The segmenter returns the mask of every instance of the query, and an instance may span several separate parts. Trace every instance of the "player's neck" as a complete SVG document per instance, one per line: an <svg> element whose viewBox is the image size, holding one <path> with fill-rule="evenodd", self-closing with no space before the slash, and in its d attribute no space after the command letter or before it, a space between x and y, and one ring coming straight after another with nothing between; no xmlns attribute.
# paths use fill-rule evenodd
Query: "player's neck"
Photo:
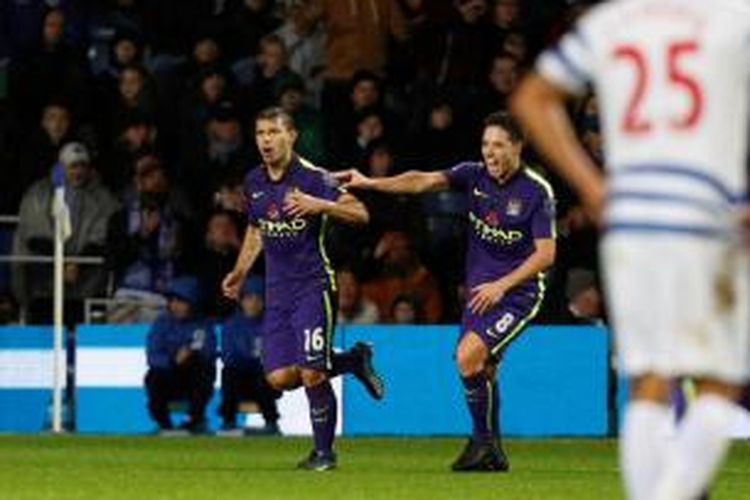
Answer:
<svg viewBox="0 0 750 500"><path fill-rule="evenodd" d="M274 163L267 163L266 166L267 172L270 179L275 182L281 180L285 174L288 170L292 162L293 155L290 153L289 155Z"/></svg>
<svg viewBox="0 0 750 500"><path fill-rule="evenodd" d="M494 179L501 185L505 184L519 171L521 167L520 161L519 163L505 171L497 178Z"/></svg>

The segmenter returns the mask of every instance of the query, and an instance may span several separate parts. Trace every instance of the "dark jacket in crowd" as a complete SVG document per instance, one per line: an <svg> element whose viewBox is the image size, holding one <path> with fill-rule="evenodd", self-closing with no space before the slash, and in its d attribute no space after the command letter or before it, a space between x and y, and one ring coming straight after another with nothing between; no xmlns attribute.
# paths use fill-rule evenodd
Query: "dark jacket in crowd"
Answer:
<svg viewBox="0 0 750 500"><path fill-rule="evenodd" d="M222 333L221 360L225 366L233 368L250 368L260 366L261 346L261 334L262 318L249 318L241 310L224 321Z"/></svg>

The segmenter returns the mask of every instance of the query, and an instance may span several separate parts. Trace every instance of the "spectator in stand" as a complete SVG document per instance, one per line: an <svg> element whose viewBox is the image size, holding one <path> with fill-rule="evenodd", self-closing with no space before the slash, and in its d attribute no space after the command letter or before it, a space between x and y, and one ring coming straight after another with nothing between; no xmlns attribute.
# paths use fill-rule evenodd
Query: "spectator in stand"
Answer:
<svg viewBox="0 0 750 500"><path fill-rule="evenodd" d="M598 325L604 324L604 312L602 296L595 273L591 270L580 268L575 268L568 271L565 292L567 306L560 316L560 323L565 324Z"/></svg>
<svg viewBox="0 0 750 500"><path fill-rule="evenodd" d="M376 248L374 257L382 263L381 273L373 280L363 285L364 296L377 304L381 318L391 320L391 307L396 297L402 294L411 294L424 304L425 317L428 323L436 323L440 321L442 316L442 303L438 285L435 279L427 268L421 263L409 237L406 233L398 231L384 233Z"/></svg>
<svg viewBox="0 0 750 500"><path fill-rule="evenodd" d="M38 46L28 57L15 59L12 65L9 85L12 102L18 106L16 115L21 121L21 127L26 128L29 124L23 122L23 118L31 113L31 117L47 103L61 96L68 100L76 113L85 117L86 105L89 93L87 65L83 53L65 40L66 22L62 9L55 8L50 10L44 15L40 40Z"/></svg>
<svg viewBox="0 0 750 500"><path fill-rule="evenodd" d="M264 282L259 276L249 276L245 281L239 298L240 306L239 310L224 322L222 332L221 358L223 363L221 378L222 400L219 411L223 421L222 429L227 430L235 429L237 425L236 419L240 403L249 400L258 404L265 422L264 434L279 434L278 424L279 414L276 403L281 394L271 388L266 380L261 360L262 350L262 319L264 307Z"/></svg>
<svg viewBox="0 0 750 500"><path fill-rule="evenodd" d="M507 102L510 95L515 88L518 81L519 75L518 63L515 57L509 53L505 52L500 52L493 57L491 67L488 74L487 83L479 112L483 115L497 111L503 111L507 110Z"/></svg>
<svg viewBox="0 0 750 500"><path fill-rule="evenodd" d="M206 225L203 247L196 262L198 272L206 298L206 312L209 317L224 318L234 311L235 303L224 296L221 289L221 283L225 275L233 268L241 243L241 236L235 213L224 211L216 211L211 214Z"/></svg>
<svg viewBox="0 0 750 500"><path fill-rule="evenodd" d="M203 317L199 308L200 292L197 279L188 275L171 280L168 291L168 310L157 318L149 331L146 348L148 371L145 377L149 413L162 431L172 429L173 425L169 412L169 402L186 399L188 403L188 417L180 427L192 433L203 433L207 431L205 409L212 395L216 371L216 335L212 323Z"/></svg>
<svg viewBox="0 0 750 500"><path fill-rule="evenodd" d="M423 323L423 316L419 299L409 294L403 294L396 297L391 307L391 313L392 323L403 325L418 324Z"/></svg>
<svg viewBox="0 0 750 500"><path fill-rule="evenodd" d="M512 56L518 61L522 63L526 62L527 52L528 54L527 41L522 31L514 30L506 34L499 51L505 51Z"/></svg>
<svg viewBox="0 0 750 500"><path fill-rule="evenodd" d="M156 116L157 108L156 94L153 81L150 74L142 65L132 65L124 68L119 73L118 82L115 94L111 96L109 105L99 110L101 116L100 121L104 143L112 143L117 131L122 130L127 121L129 116L136 114L148 116Z"/></svg>
<svg viewBox="0 0 750 500"><path fill-rule="evenodd" d="M230 42L227 46L231 60L236 60L248 54L255 54L258 50L260 40L265 36L274 31L279 27L282 21L275 15L276 2L272 0L238 0L232 14L232 18L228 29Z"/></svg>
<svg viewBox="0 0 750 500"><path fill-rule="evenodd" d="M320 103L320 96L322 89L322 73L325 67L325 52L326 34L321 22L313 22L305 15L304 0L291 0L286 3L284 24L275 32L285 43L288 54L289 68L294 72L302 77L310 92L309 102L317 107Z"/></svg>
<svg viewBox="0 0 750 500"><path fill-rule="evenodd" d="M493 37L495 42L494 49L498 53L502 48L503 43L508 34L516 30L519 26L519 19L520 9L518 0L494 0L494 5L491 13Z"/></svg>
<svg viewBox="0 0 750 500"><path fill-rule="evenodd" d="M244 215L246 208L246 200L244 194L244 187L243 178L240 177L232 179L228 179L220 185L213 195L212 205L215 209L227 211L236 215Z"/></svg>
<svg viewBox="0 0 750 500"><path fill-rule="evenodd" d="M171 280L189 268L191 258L189 206L178 190L171 186L160 160L153 156L145 156L136 163L133 186L125 192L123 210L113 217L108 236L110 252L110 264L115 273L116 292L115 297L123 306L112 312L111 322L152 321L165 305L164 295Z"/></svg>
<svg viewBox="0 0 750 500"><path fill-rule="evenodd" d="M448 98L438 97L431 103L426 121L427 126L418 131L411 142L413 155L409 160L417 169L424 169L427 164L432 168L447 168L459 162L461 158L465 158L470 153L470 149L467 145L466 133L460 125L456 123L454 106Z"/></svg>
<svg viewBox="0 0 750 500"><path fill-rule="evenodd" d="M239 61L233 65L232 70L241 87L243 102L248 102L248 108L254 112L272 105L276 100L276 96L281 85L298 76L288 67L288 52L283 40L275 33L262 38L260 42L260 49L257 55Z"/></svg>
<svg viewBox="0 0 750 500"><path fill-rule="evenodd" d="M373 324L378 323L380 319L378 309L374 303L363 296L360 282L353 270L349 268L342 268L337 271L338 299L338 303L337 324Z"/></svg>
<svg viewBox="0 0 750 500"><path fill-rule="evenodd" d="M185 183L200 208L210 205L213 193L230 179L235 179L243 176L252 160L250 146L245 139L241 125L239 112L233 103L229 101L223 101L209 109L209 116L203 128L203 133L196 144L199 149L195 149L186 159L186 174Z"/></svg>
<svg viewBox="0 0 750 500"><path fill-rule="evenodd" d="M278 105L293 117L297 126L299 134L295 144L295 149L299 155L315 163L321 163L327 159L326 153L323 120L319 111L312 106L306 103L306 93L304 81L298 75L294 76L279 86L278 93Z"/></svg>
<svg viewBox="0 0 750 500"><path fill-rule="evenodd" d="M113 145L106 155L107 159L100 173L108 187L115 193L122 193L133 178L135 164L138 159L146 154L160 150L157 143L158 135L157 127L149 116L139 112L133 112L123 117L122 128L117 134Z"/></svg>
<svg viewBox="0 0 750 500"><path fill-rule="evenodd" d="M82 143L68 143L60 150L59 161L64 169L65 199L69 208L72 232L70 237L65 243L65 256L102 255L106 240L107 226L111 216L118 208L117 201L97 179L87 148ZM36 255L52 256L54 243L54 223L50 209L54 190L52 177L48 176L32 185L25 194L21 203L18 225L13 244L13 253L21 256ZM51 267L47 264L26 265L18 263L13 270L14 294L28 312L29 322L51 322L53 289ZM81 320L83 316L82 302L84 298L104 296L107 278L106 270L99 266L84 266L74 263L66 263L64 268L65 296L68 301L67 319L73 322Z"/></svg>
<svg viewBox="0 0 750 500"><path fill-rule="evenodd" d="M100 80L102 86L106 89L115 87L121 73L123 69L130 66L143 64L144 52L145 48L142 40L136 32L132 31L117 31L107 47L107 53L105 61L102 62L95 72L95 76Z"/></svg>
<svg viewBox="0 0 750 500"><path fill-rule="evenodd" d="M360 111L355 121L355 129L354 140L348 147L348 153L345 158L348 164L362 164L367 160L367 156L369 149L374 142L386 138L386 127L385 118L379 109L375 108L367 108Z"/></svg>
<svg viewBox="0 0 750 500"><path fill-rule="evenodd" d="M233 102L233 93L232 82L228 74L220 68L207 68L201 74L198 85L186 95L181 110L182 118L181 123L175 124L181 128L182 138L182 145L200 144L205 131L205 126L215 108L219 107L224 102ZM189 156L184 160L188 163L193 152L191 147L183 148L182 153Z"/></svg>

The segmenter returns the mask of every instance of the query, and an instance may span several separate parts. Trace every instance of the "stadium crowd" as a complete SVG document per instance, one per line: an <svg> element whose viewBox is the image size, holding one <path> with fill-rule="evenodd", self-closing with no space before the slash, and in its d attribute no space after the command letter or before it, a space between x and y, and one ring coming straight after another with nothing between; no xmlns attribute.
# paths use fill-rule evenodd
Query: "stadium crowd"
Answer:
<svg viewBox="0 0 750 500"><path fill-rule="evenodd" d="M355 167L375 178L411 169L442 170L461 160L478 158L482 119L491 112L505 109L507 98L536 53L588 6L583 1L493 0L0 0L0 214L19 214L18 224L0 227L0 254L50 255L52 246L50 169L59 160L65 167L74 236L65 244L68 256L104 256L105 266L65 265L65 280L71 321L82 319L82 298L113 297L138 307L112 308L109 321L152 320L165 305L170 281L189 274L198 278L206 314L226 319L236 307L221 295L220 280L233 265L244 235L243 177L260 162L251 129L256 111L278 105L293 115L301 134L295 149L304 157L330 170ZM463 296L464 224L462 195L441 192L408 199L361 192L372 218L367 228L331 227L330 253L338 270L340 323L430 323L459 321ZM573 196L529 149L523 155L556 186L559 256L550 278L550 289L540 322L599 322L603 315L596 275L596 235ZM51 269L49 265L17 264L0 268L0 323L17 321L21 308L28 323L50 321ZM601 143L595 98L590 96L570 106L580 135L594 159L601 160Z"/></svg>

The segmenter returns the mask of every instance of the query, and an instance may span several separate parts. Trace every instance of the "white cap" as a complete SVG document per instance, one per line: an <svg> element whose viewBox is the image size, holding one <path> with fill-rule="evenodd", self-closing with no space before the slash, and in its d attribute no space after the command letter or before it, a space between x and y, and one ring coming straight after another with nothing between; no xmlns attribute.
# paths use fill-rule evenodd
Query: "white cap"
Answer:
<svg viewBox="0 0 750 500"><path fill-rule="evenodd" d="M61 148L58 159L62 164L66 166L77 163L90 163L90 156L85 144L78 142L71 142Z"/></svg>

